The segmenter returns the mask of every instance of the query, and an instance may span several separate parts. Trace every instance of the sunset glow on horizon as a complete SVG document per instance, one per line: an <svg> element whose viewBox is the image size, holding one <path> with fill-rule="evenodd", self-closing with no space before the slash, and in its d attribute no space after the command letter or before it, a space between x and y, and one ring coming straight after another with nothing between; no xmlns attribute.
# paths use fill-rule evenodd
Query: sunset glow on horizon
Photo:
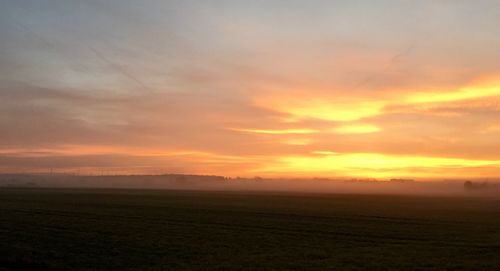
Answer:
<svg viewBox="0 0 500 271"><path fill-rule="evenodd" d="M500 178L500 38L496 30L500 24L500 3L493 1L383 1L374 6L355 1L290 1L286 6L277 1L145 1L82 1L78 3L58 1L45 5L29 0L6 2L0 10L0 128L0 172L91 172L107 171L119 174L189 173L235 176L304 177L426 178Z"/></svg>

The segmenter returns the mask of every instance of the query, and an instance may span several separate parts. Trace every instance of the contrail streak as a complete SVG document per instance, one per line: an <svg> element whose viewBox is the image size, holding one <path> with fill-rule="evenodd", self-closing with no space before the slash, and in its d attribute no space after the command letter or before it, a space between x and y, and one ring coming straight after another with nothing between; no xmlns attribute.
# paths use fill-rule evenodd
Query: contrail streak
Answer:
<svg viewBox="0 0 500 271"><path fill-rule="evenodd" d="M88 46L89 49L94 52L97 57L107 64L113 69L124 76L133 81L143 89L147 91L151 90L138 78L133 74L128 71L121 66L114 63L110 60L107 57L91 46Z"/></svg>

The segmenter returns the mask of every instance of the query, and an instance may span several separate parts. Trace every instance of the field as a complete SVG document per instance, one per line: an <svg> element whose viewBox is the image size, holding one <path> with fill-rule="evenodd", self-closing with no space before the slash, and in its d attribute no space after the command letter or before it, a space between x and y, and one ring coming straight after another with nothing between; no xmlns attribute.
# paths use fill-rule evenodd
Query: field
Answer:
<svg viewBox="0 0 500 271"><path fill-rule="evenodd" d="M153 190L29 189L1 188L0 193L0 270L169 270L500 270L500 200L494 198L454 197L430 197L375 195L342 195L234 192L208 192Z"/></svg>

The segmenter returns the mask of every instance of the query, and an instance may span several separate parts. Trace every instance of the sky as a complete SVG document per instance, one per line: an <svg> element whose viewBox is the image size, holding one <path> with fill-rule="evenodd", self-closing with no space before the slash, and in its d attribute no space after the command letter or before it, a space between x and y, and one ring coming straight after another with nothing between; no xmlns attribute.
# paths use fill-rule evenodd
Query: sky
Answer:
<svg viewBox="0 0 500 271"><path fill-rule="evenodd" d="M234 176L305 177L331 177L342 176L380 178L406 177L421 178L491 178L500 176L500 4L497 0L401 1L328 1L224 0L218 1L106 0L0 0L0 172L55 172L129 174L186 173Z"/></svg>

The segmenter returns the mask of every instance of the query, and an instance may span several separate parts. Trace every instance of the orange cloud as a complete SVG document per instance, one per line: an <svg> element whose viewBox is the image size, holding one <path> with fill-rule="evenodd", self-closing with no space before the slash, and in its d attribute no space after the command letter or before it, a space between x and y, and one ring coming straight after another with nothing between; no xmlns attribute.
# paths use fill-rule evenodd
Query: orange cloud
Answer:
<svg viewBox="0 0 500 271"><path fill-rule="evenodd" d="M367 124L354 124L350 125L343 125L333 129L332 131L336 133L347 134L362 134L373 133L381 131L381 128L375 125Z"/></svg>
<svg viewBox="0 0 500 271"><path fill-rule="evenodd" d="M479 84L481 85L475 85L464 87L454 91L430 92L418 92L408 96L405 100L406 103L414 104L415 103L441 103L450 102L473 99L498 96L500 95L500 82L495 83L490 83L487 85Z"/></svg>
<svg viewBox="0 0 500 271"><path fill-rule="evenodd" d="M317 132L317 130L313 129L283 129L279 130L275 129L255 129L235 128L230 128L229 130L248 133L264 134L275 135L297 134L312 134Z"/></svg>
<svg viewBox="0 0 500 271"><path fill-rule="evenodd" d="M276 162L259 169L257 171L277 174L281 174L287 172L299 175L312 176L357 176L382 178L403 175L417 177L431 177L442 176L465 177L463 176L453 176L457 169L462 169L482 167L500 167L500 160L482 160L439 157L412 156L398 155L388 155L373 153L337 153L326 151L316 151L312 153L323 156L287 156L277 158ZM478 174L477 172L471 171L468 177Z"/></svg>
<svg viewBox="0 0 500 271"><path fill-rule="evenodd" d="M287 97L279 97L271 98L268 97L256 100L256 105L269 109L289 114L292 119L305 119L312 118L333 121L352 121L380 114L385 104L384 102L376 101L353 99L336 99L325 97L318 97L314 98L310 97L297 97L293 98Z"/></svg>
<svg viewBox="0 0 500 271"><path fill-rule="evenodd" d="M411 106L417 105L421 107L427 104L434 106L437 104L445 104L453 102L500 96L500 80L493 78L474 82L469 85L455 89L445 88L437 88L430 90L386 90L379 94L373 95L368 94L356 96L338 94L338 96L324 95L325 91L321 89L304 92L296 91L294 95L284 95L279 92L274 92L274 96L270 94L256 97L254 101L256 105L268 109L279 112L289 114L286 120L317 119L333 121L349 122L385 114L388 108Z"/></svg>
<svg viewBox="0 0 500 271"><path fill-rule="evenodd" d="M292 138L284 141L284 144L293 145L301 146L306 145L308 145L314 142L314 140L310 138Z"/></svg>

